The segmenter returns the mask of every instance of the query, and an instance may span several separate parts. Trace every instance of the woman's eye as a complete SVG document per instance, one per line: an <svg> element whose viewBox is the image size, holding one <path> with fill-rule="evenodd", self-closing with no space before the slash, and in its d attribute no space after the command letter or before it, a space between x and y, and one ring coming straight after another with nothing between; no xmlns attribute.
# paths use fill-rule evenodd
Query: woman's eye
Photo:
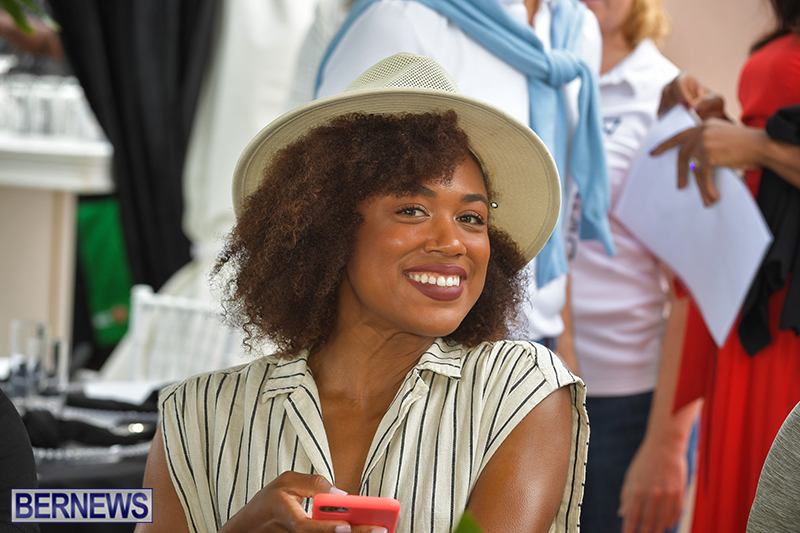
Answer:
<svg viewBox="0 0 800 533"><path fill-rule="evenodd" d="M396 212L399 214L414 217L419 216L423 216L425 213L424 209L420 206L406 206L401 208Z"/></svg>
<svg viewBox="0 0 800 533"><path fill-rule="evenodd" d="M459 220L465 223L472 225L485 225L485 221L483 217L477 214L466 214L459 217Z"/></svg>

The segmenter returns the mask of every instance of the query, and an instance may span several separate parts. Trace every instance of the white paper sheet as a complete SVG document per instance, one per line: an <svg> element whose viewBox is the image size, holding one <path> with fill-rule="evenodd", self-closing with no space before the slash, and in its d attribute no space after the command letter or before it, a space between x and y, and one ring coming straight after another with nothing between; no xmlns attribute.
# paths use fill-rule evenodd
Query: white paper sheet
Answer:
<svg viewBox="0 0 800 533"><path fill-rule="evenodd" d="M140 405L153 393L151 392L169 383L162 380L145 380L141 381L98 381L88 382L83 385L83 392L87 398L117 401Z"/></svg>
<svg viewBox="0 0 800 533"><path fill-rule="evenodd" d="M648 154L663 141L696 124L688 112L680 106L675 106L652 129L633 164L624 189L612 214L678 275L693 296L717 345L721 346L725 342L772 237L757 205L744 183L730 168L715 169L715 181L721 199L709 208L705 207L691 171L688 186L680 191L677 187L678 148L673 149L655 158Z"/></svg>

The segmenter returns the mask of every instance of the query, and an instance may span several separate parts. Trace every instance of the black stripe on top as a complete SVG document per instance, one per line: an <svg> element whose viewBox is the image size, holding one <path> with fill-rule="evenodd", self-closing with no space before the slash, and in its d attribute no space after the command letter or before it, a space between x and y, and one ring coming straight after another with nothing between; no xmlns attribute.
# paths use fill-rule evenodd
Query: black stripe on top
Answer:
<svg viewBox="0 0 800 533"><path fill-rule="evenodd" d="M491 439L488 443L485 450L488 450L494 443L499 436L516 415L527 403L546 382L544 379L542 382L538 384L535 388L517 407L512 414L498 431Z"/></svg>
<svg viewBox="0 0 800 533"><path fill-rule="evenodd" d="M173 463L171 449L167 434L167 432L162 431L163 439L166 452L166 456L170 470L175 474L175 468ZM177 484L184 507L188 509L186 493L180 480L177 475L172 475L173 478ZM195 525L193 517L191 513L189 513L189 518L191 530L196 533L198 532L197 526ZM177 415L177 405L175 405L176 417Z"/></svg>
<svg viewBox="0 0 800 533"><path fill-rule="evenodd" d="M502 406L498 406L498 408L494 411L488 434L487 435L487 442L484 449L484 454L488 451L490 444L493 440L494 428ZM505 366L507 359L517 346L511 344L510 348L506 349L503 354L503 364ZM513 375L519 364L523 363L524 357L518 357L513 367L510 371L509 374ZM509 382L505 381L500 397L504 399L507 398L507 393L509 386ZM503 344L503 348L507 347L505 341ZM497 359L499 359L499 353Z"/></svg>
<svg viewBox="0 0 800 533"><path fill-rule="evenodd" d="M334 474L332 469L317 438L313 433L297 407L293 400L289 397L287 400L302 423L308 436L311 438L320 455L321 456L330 476L329 479L334 480ZM281 428L283 430L283 423Z"/></svg>
<svg viewBox="0 0 800 533"><path fill-rule="evenodd" d="M435 519L434 518L435 513L436 491L436 484L438 473L440 438L441 427L444 417L445 409L448 403L447 401L443 401L441 411L439 417L440 422L437 426L436 435L434 445L434 461L432 475L431 522L431 531L434 530ZM450 380L447 379L444 398L449 398Z"/></svg>
<svg viewBox="0 0 800 533"><path fill-rule="evenodd" d="M400 474L402 469L405 445L405 440L407 429L408 421L408 417L406 417L401 435L401 440L400 451L397 469L397 475L393 498L398 498L399 490L399 483L401 478Z"/></svg>
<svg viewBox="0 0 800 533"><path fill-rule="evenodd" d="M550 357L551 365L555 370L556 366L555 362L553 358L554 357L554 353L550 351L549 355ZM557 387L555 388L560 388L561 386L559 378L558 373L556 370L554 373Z"/></svg>
<svg viewBox="0 0 800 533"><path fill-rule="evenodd" d="M276 449L276 470L275 477L278 477L282 473L280 469L281 462L280 457L281 448L281 444L283 440L282 436L287 418L287 412L288 411L284 410L278 435Z"/></svg>
<svg viewBox="0 0 800 533"><path fill-rule="evenodd" d="M455 502L456 468L456 444L458 441L458 396L460 389L460 382L454 383L453 424L453 440L451 444L451 473L450 496L450 502ZM450 524L448 531L453 531L454 515L454 510L452 504L450 507Z"/></svg>
<svg viewBox="0 0 800 533"><path fill-rule="evenodd" d="M222 459L227 439L234 408L239 388L241 375L237 375L237 379L231 401L226 426L217 456L220 459L217 461L216 484L217 491L220 489L219 482L221 467L223 462ZM238 472L234 472L234 483ZM229 509L230 507L230 502L231 498L229 498Z"/></svg>
<svg viewBox="0 0 800 533"><path fill-rule="evenodd" d="M427 415L427 411L430 400L433 383L436 378L436 374L432 374L431 381L428 387L428 391L423 409L419 426L414 470L413 481L412 494L411 517L410 532L413 533L415 525L415 516L417 500L417 492L419 480L419 469L423 435L425 426L425 420Z"/></svg>
<svg viewBox="0 0 800 533"><path fill-rule="evenodd" d="M247 447L248 467L246 470L245 489L245 495L244 500L249 501L249 495L250 461L250 457L252 457L252 451L253 429L256 417L257 410L261 402L260 399L260 395L256 395L254 401L250 419L250 424ZM261 382L259 386L259 391L263 390L264 384L269 373L265 370L262 376Z"/></svg>
<svg viewBox="0 0 800 533"><path fill-rule="evenodd" d="M264 463L262 469L262 473L260 486L265 487L266 472L269 455L270 440L271 428L273 416L273 411L275 402L275 398L272 398L270 402L270 407L267 419L267 431L264 446L265 444Z"/></svg>
<svg viewBox="0 0 800 533"><path fill-rule="evenodd" d="M400 409L398 409L395 417L381 436L373 452L372 456L367 460L364 472L368 474L371 471L373 462L382 448L382 444L387 437L393 430L400 418ZM402 406L405 402L407 398L413 391L414 387L408 387L408 389L399 401L399 405ZM398 397L395 397L387 410L387 413L391 411L394 404L398 401ZM412 374L409 375L401 386L401 389L406 386L406 382L411 378Z"/></svg>
<svg viewBox="0 0 800 533"><path fill-rule="evenodd" d="M578 466L578 458L581 429L580 419L577 424L575 443L576 442L574 457L572 462L574 466L572 473L572 479L570 485L570 494L568 499L567 510L565 517L565 529L569 531L569 514L573 504L575 484L576 480L575 477ZM573 402L573 406L579 414L581 412L577 408L577 395L574 395ZM578 523L577 527L581 527Z"/></svg>
<svg viewBox="0 0 800 533"><path fill-rule="evenodd" d="M242 425L239 437L239 444L237 452L237 459L232 482L230 490L231 496L228 500L228 504L226 514L227 518L230 519L233 496L235 492L240 471L240 467L242 456L242 450L245 439L244 430L245 430L244 425ZM255 365L248 365L244 378L246 384L252 369ZM246 479L249 479L249 468L246 468ZM231 415L233 412L234 402L231 403ZM238 388L238 379L237 381L237 390ZM248 490L246 486L244 490ZM235 399L235 392L234 394L234 401Z"/></svg>
<svg viewBox="0 0 800 533"><path fill-rule="evenodd" d="M208 400L208 393L211 381L211 379L207 379L203 398L204 402L203 407L204 416L205 446L205 453L206 459L205 463L206 469L206 477L210 487L212 482L211 463L210 450L209 427ZM212 510L217 528L221 527L220 518L219 519L217 496L216 491L208 491L212 500ZM219 396L219 390L216 395Z"/></svg>

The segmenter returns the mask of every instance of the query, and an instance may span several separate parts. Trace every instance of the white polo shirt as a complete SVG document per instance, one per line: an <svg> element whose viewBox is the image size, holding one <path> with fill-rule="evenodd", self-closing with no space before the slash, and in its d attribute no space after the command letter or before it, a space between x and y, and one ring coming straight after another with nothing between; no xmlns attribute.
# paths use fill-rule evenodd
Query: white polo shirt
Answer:
<svg viewBox="0 0 800 533"><path fill-rule="evenodd" d="M611 193L610 226L617 255L609 258L598 241L579 241L571 266L571 300L575 351L589 396L620 396L652 391L655 387L669 292L666 274L657 259L611 214L623 188L632 162L650 128L656 120L662 88L679 74L679 69L662 56L652 41L644 40L619 64L600 77L601 104Z"/></svg>
<svg viewBox="0 0 800 533"><path fill-rule="evenodd" d="M410 52L434 59L453 77L463 94L483 100L502 109L524 124L529 124L529 96L526 76L485 48L442 14L417 2L406 0L382 0L371 5L353 23L331 54L324 68L317 97L323 97L339 93L365 70L382 59L401 52ZM523 307L523 322L513 338L534 339L558 336L563 330L563 322L560 315L566 300L566 275L562 275L540 289L535 288L535 259L525 267L531 280ZM600 71L602 39L596 19L589 11L584 19L581 56L595 73ZM548 51L551 47L550 30L552 8L558 0L543 0L534 18L534 29ZM577 122L577 99L581 81L576 79L564 87L570 136ZM527 11L522 0L499 0L514 17L527 24ZM575 194L567 185L565 208L569 209Z"/></svg>

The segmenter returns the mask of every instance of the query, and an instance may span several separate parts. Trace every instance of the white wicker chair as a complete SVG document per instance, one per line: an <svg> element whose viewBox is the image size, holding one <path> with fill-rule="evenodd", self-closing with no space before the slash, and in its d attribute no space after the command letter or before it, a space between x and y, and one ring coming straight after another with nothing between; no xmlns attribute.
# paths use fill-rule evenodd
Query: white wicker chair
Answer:
<svg viewBox="0 0 800 533"><path fill-rule="evenodd" d="M241 338L240 333L224 325L221 320L221 311L206 302L155 293L149 285L135 285L132 290L130 321L128 334L127 379L177 381L198 373L227 367L246 362L241 356Z"/></svg>

